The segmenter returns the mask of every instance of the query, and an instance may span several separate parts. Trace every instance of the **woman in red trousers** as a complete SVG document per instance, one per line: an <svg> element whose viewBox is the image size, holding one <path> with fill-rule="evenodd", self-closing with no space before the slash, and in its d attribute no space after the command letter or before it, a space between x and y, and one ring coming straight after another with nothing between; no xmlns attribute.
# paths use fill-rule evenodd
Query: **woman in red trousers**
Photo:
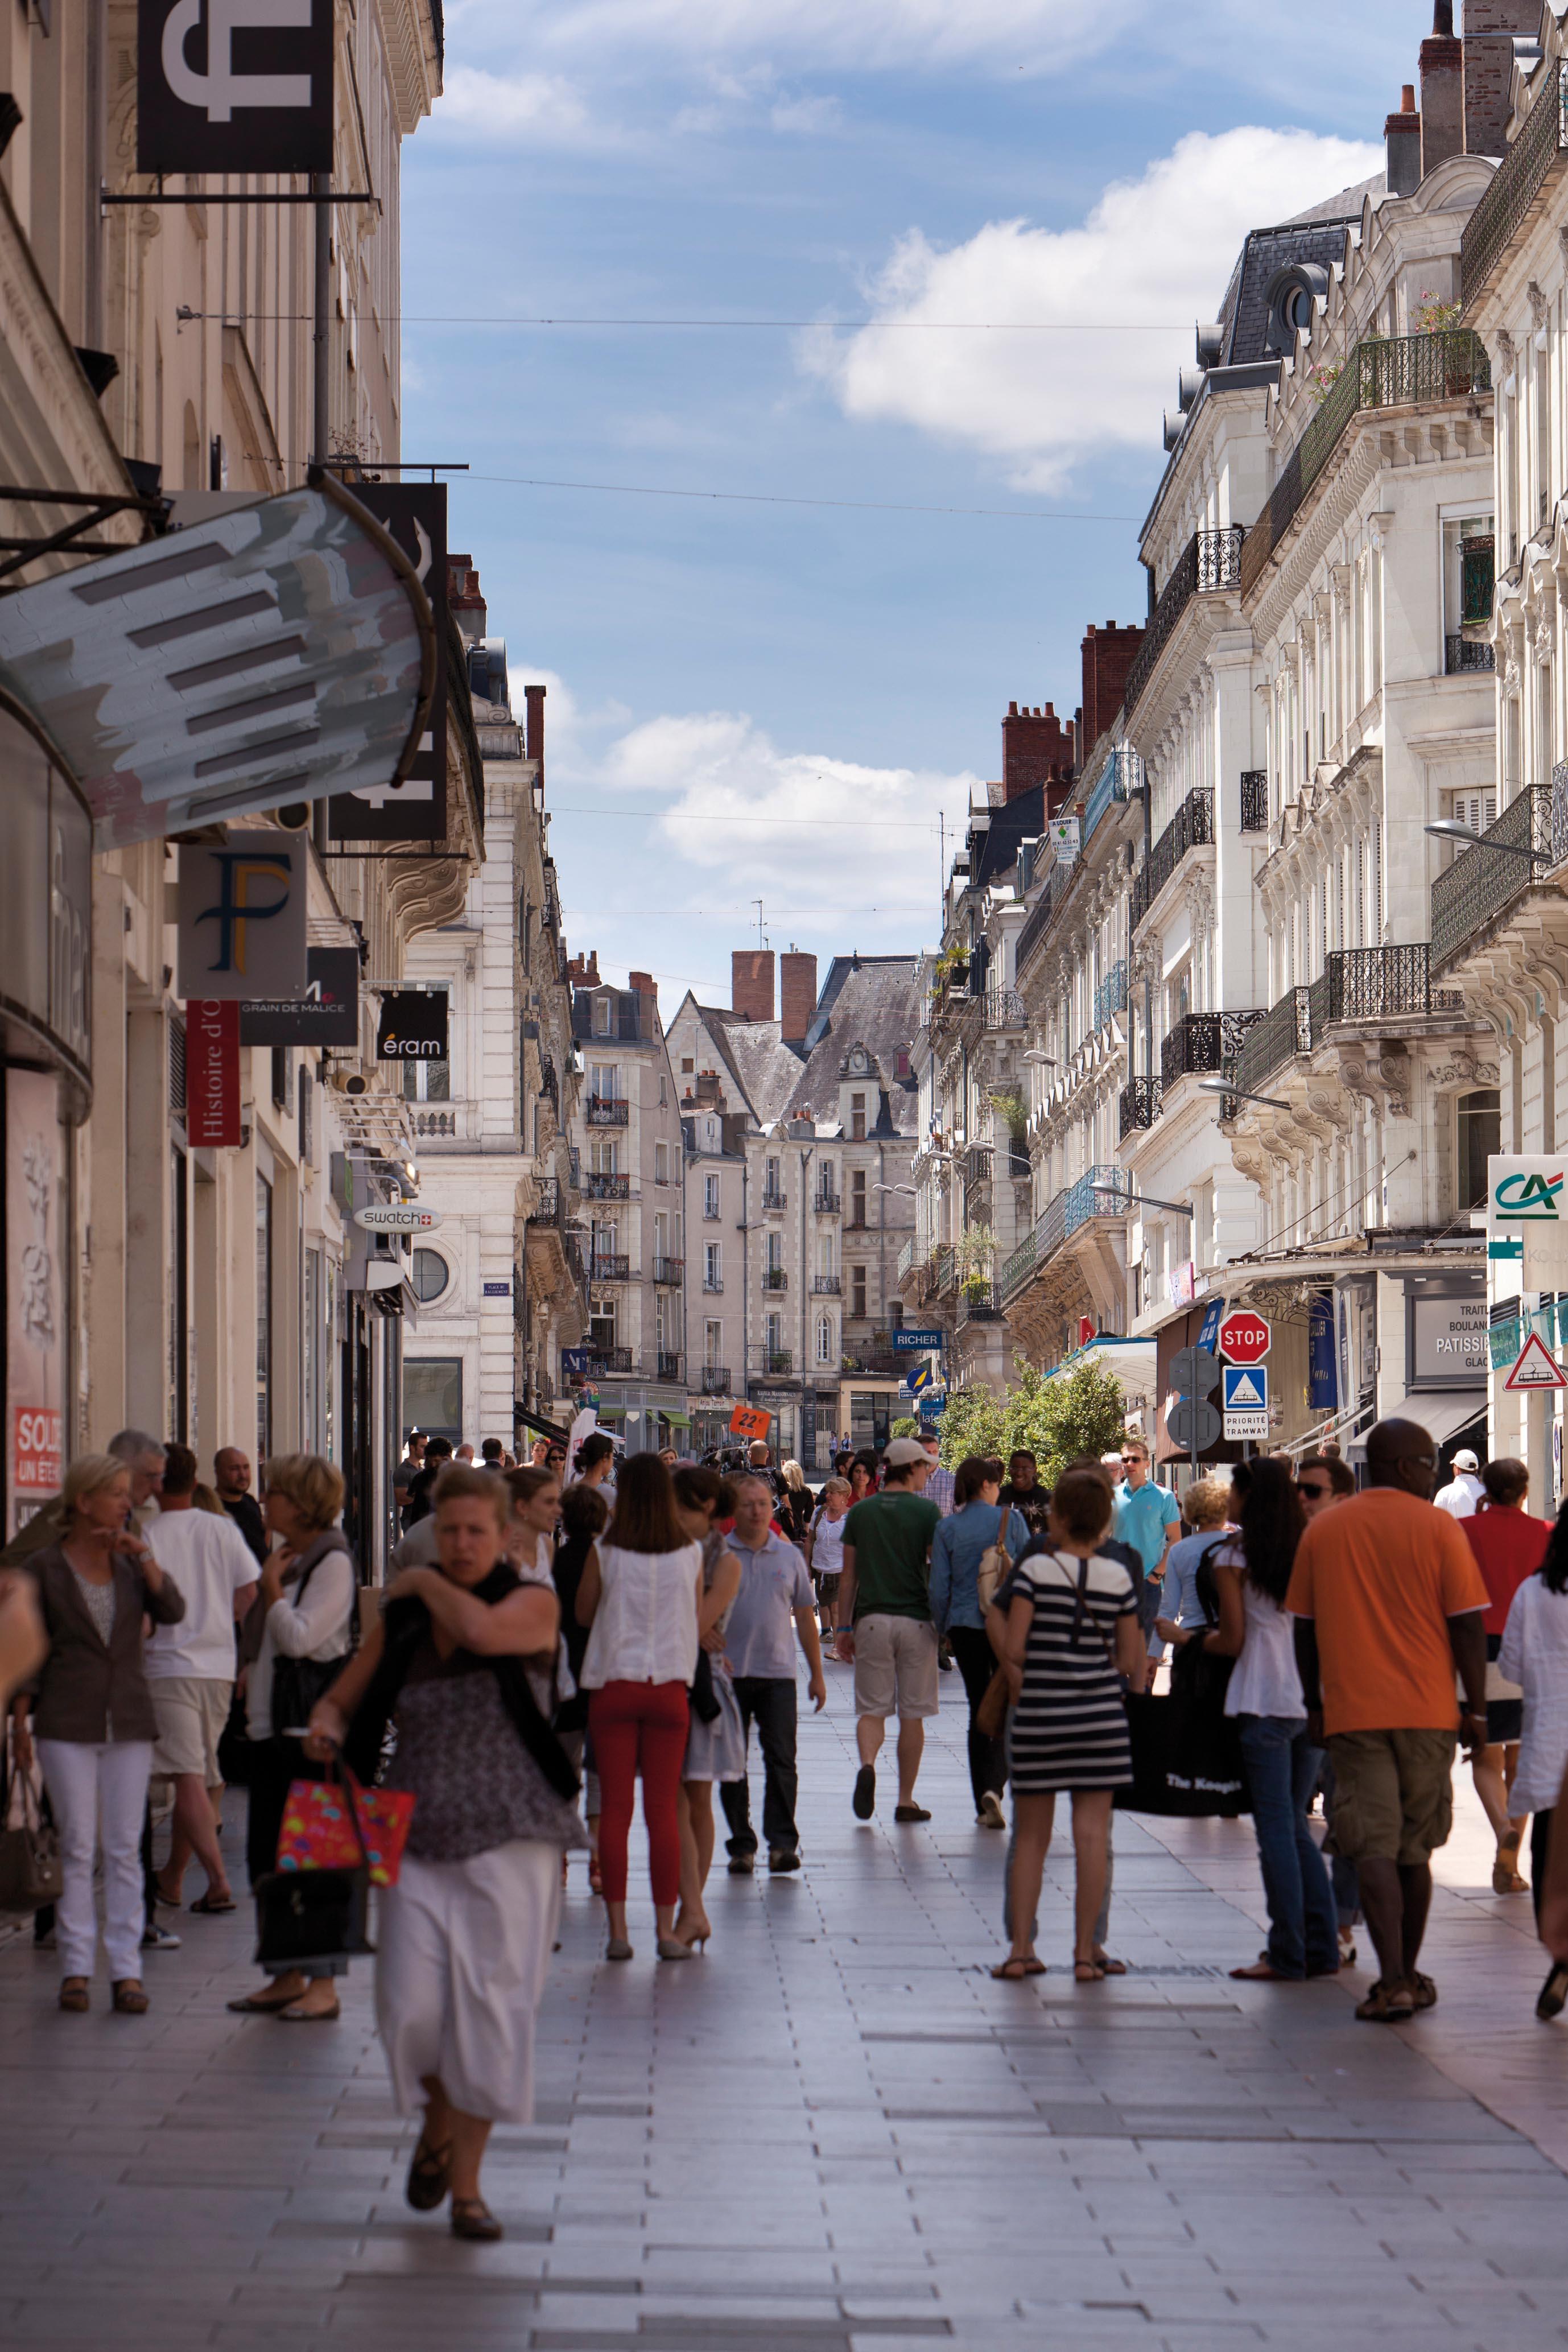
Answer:
<svg viewBox="0 0 1568 2352"><path fill-rule="evenodd" d="M579 1622L592 1627L579 1682L589 1694L589 1728L600 1781L599 1864L609 1923L606 1958L624 1962L634 1957L626 1934L627 1850L637 1778L641 1775L660 1959L690 1959L693 1948L672 1934L681 1872L679 1798L689 1727L688 1691L698 1664L701 1548L684 1538L668 1470L655 1453L632 1455L623 1465L612 1524L587 1554L575 1604Z"/></svg>

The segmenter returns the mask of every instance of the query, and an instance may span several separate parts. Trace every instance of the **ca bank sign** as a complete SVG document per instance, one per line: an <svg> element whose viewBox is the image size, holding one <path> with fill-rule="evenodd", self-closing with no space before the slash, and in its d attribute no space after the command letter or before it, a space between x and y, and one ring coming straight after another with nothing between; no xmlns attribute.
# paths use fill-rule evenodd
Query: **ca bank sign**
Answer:
<svg viewBox="0 0 1568 2352"><path fill-rule="evenodd" d="M1552 1155L1494 1155L1488 1161L1487 1232L1489 1266L1494 1296L1509 1292L1562 1287L1568 1279L1568 1158Z"/></svg>

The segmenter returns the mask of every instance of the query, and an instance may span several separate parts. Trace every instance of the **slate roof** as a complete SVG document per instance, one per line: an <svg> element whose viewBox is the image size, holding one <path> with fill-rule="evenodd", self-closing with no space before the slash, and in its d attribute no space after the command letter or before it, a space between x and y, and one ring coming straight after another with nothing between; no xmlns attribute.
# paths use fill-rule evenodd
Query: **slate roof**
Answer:
<svg viewBox="0 0 1568 2352"><path fill-rule="evenodd" d="M918 1087L913 1076L898 1077L900 1052L910 1057L919 1024L920 1011L914 956L863 956L834 957L819 995L805 1049L782 1042L779 1022L753 1023L725 1008L696 1005L744 1105L764 1131L784 1119L811 1116L820 1129L837 1132L842 1063L853 1045L863 1045L879 1068L886 1089L887 1112L872 1131L911 1138L918 1132Z"/></svg>
<svg viewBox="0 0 1568 2352"><path fill-rule="evenodd" d="M1342 259L1345 228L1360 224L1364 196L1385 193L1383 174L1327 198L1284 223L1247 233L1217 316L1226 331L1222 365L1241 365L1276 356L1268 349L1268 289L1279 269L1293 262L1310 263L1328 270Z"/></svg>

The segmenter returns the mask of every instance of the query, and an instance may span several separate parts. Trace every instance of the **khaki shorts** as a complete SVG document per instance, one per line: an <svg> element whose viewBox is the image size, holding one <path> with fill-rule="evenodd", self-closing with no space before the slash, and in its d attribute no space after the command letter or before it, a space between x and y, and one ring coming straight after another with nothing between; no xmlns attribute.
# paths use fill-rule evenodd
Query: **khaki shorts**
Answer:
<svg viewBox="0 0 1568 2352"><path fill-rule="evenodd" d="M933 1623L900 1615L876 1613L858 1618L854 1625L855 1716L907 1720L934 1717L938 1711L938 1640Z"/></svg>
<svg viewBox="0 0 1568 2352"><path fill-rule="evenodd" d="M1424 1727L1392 1730L1365 1730L1331 1735L1328 1746L1336 1783L1330 1815L1334 1851L1348 1860L1388 1859L1408 1866L1422 1864L1447 1840L1452 1827L1452 1772L1458 1734Z"/></svg>
<svg viewBox="0 0 1568 2352"><path fill-rule="evenodd" d="M233 1685L228 1680L178 1676L151 1680L149 1685L158 1732L153 1764L153 1774L171 1778L198 1772L208 1789L220 1787L224 1779L217 1761L217 1746L228 1720Z"/></svg>

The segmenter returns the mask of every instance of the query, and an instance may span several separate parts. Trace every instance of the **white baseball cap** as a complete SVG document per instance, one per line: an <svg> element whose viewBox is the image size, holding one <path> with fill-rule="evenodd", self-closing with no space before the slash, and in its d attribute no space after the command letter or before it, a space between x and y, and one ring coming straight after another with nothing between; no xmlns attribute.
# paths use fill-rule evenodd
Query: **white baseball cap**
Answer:
<svg viewBox="0 0 1568 2352"><path fill-rule="evenodd" d="M1455 1470L1460 1470L1475 1473L1479 1471L1479 1459L1477 1454L1472 1449L1463 1448L1455 1453L1452 1458L1452 1465Z"/></svg>

